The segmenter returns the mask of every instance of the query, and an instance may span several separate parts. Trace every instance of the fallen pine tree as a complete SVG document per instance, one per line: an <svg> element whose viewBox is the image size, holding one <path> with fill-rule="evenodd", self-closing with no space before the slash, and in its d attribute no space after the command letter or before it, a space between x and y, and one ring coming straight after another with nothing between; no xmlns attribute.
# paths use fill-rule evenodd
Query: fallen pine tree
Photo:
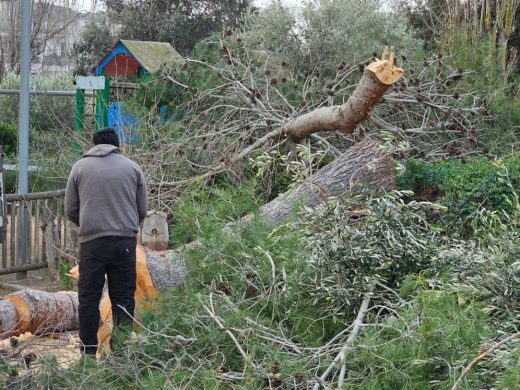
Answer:
<svg viewBox="0 0 520 390"><path fill-rule="evenodd" d="M355 192L369 191L373 193L379 193L395 189L395 174L390 156L385 153L378 142L370 138L366 138L343 153L328 165L318 171L302 184L278 197L260 209L260 214L267 222L277 224L289 218L297 205L313 207L332 197L340 197ZM377 61L366 68L364 75L350 99L344 105L321 110L315 117L312 112L292 120L279 130L278 135L290 135L294 139L300 139L317 131L337 129L350 132L362 121L368 117L373 107L391 85L401 77L403 71L393 66L393 53L388 60ZM50 293L29 289L6 295L0 302L0 337L4 338L28 332L39 334L78 328L77 295L72 292ZM137 251L137 269L136 298L137 308L145 304L147 300L155 298L163 291L167 291L179 284L186 277L186 268L182 249L159 252L149 251L138 244ZM111 306L107 293L100 304L102 324L97 336L101 344L108 345L108 338L110 334ZM257 142L238 156L242 158L248 153L265 143L268 139L263 142ZM79 277L77 268L72 271L72 276Z"/></svg>

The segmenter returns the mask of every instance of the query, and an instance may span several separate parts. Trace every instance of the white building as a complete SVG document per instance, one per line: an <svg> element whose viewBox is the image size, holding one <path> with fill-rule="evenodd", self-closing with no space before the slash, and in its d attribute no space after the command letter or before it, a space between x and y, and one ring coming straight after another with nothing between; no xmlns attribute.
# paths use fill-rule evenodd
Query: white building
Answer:
<svg viewBox="0 0 520 390"><path fill-rule="evenodd" d="M74 68L73 62L69 57L74 44L79 40L82 32L93 14L79 12L69 7L58 5L59 0L43 0L34 2L32 14L32 48L31 73L36 74L70 71ZM16 71L19 63L18 58L18 50L21 35L20 28L20 2L16 0L0 0L0 67L2 64L5 71Z"/></svg>

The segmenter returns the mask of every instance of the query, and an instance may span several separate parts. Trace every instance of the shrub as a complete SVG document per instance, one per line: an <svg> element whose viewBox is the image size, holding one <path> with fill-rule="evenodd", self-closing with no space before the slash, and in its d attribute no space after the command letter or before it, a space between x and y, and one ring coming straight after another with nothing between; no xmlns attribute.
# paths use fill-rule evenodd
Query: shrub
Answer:
<svg viewBox="0 0 520 390"><path fill-rule="evenodd" d="M333 203L319 208L311 213L299 228L303 233L303 252L308 255L309 270L304 273L307 283L316 287L309 293L316 306L329 315L341 317L353 313L365 293L367 286L375 280L391 287L399 286L407 275L430 267L431 258L437 249L435 232L425 220L427 211L436 206L430 203L404 202L405 193L394 192L382 198L366 201L355 199Z"/></svg>
<svg viewBox="0 0 520 390"><path fill-rule="evenodd" d="M0 143L3 147L4 157L8 158L16 155L17 141L17 127L8 123L0 122Z"/></svg>
<svg viewBox="0 0 520 390"><path fill-rule="evenodd" d="M398 178L398 188L405 190L413 190L418 199L438 200L448 207L448 212L442 216L442 223L448 231L460 233L466 235L473 233L472 222L476 215L484 209L511 211L514 206L507 200L512 196L514 189L520 187L520 153L498 161L493 161L483 158L471 158L466 161L454 160L432 163L412 159L405 161L405 171Z"/></svg>
<svg viewBox="0 0 520 390"><path fill-rule="evenodd" d="M50 96L38 96L32 95L30 105L31 128L41 131L56 131L66 128L72 128L74 123L75 114L75 106L74 97ZM36 76L31 79L31 89L52 90L73 90L72 77L69 73L64 74L57 74L53 76ZM17 123L19 99L17 95L0 95L0 122L13 123ZM0 84L0 88L15 89L19 89L19 76L9 73L4 78Z"/></svg>

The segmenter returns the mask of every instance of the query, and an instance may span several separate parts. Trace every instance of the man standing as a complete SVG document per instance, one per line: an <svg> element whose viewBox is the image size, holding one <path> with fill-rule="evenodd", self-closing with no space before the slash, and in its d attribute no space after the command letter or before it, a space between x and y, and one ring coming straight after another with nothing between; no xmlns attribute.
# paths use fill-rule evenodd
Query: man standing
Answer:
<svg viewBox="0 0 520 390"><path fill-rule="evenodd" d="M99 305L105 281L107 275L109 296L111 301L114 330L114 336L125 334L131 327L135 304L134 296L136 285L136 236L139 230L139 226L147 214L147 192L145 179L142 170L137 164L120 154L118 135L111 129L102 129L94 134L93 139L94 146L72 168L67 182L65 200L65 211L68 218L79 227L80 254L79 265L80 276L78 285L80 334L82 353L94 358L98 347L97 332L100 321Z"/></svg>

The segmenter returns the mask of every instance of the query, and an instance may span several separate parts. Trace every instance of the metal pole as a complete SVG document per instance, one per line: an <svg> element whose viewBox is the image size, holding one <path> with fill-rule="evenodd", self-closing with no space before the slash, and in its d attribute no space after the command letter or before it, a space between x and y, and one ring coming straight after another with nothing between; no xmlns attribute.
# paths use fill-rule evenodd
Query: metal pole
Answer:
<svg viewBox="0 0 520 390"><path fill-rule="evenodd" d="M30 51L31 31L31 12L32 0L20 0L21 6L21 24L22 30L20 64L20 87L19 120L18 147L18 163L19 167L18 178L18 193L23 194L28 193L29 134L30 83L30 69L31 55ZM27 259L29 242L28 219L28 211L26 206L23 202L18 210L20 213L18 217L20 238L18 245L18 266L27 264L29 259ZM22 279L26 277L26 272L17 273L17 279Z"/></svg>
<svg viewBox="0 0 520 390"><path fill-rule="evenodd" d="M84 128L84 122L85 100L85 90L81 89L77 89L76 92L76 130L79 132L83 132Z"/></svg>
<svg viewBox="0 0 520 390"><path fill-rule="evenodd" d="M1 214L0 221L0 242L2 245L2 249L4 249L3 246L6 245L6 219L7 221L6 215L4 183L3 157L3 147L4 146L0 145L0 216ZM2 257L2 266L4 267L3 261L5 261Z"/></svg>

